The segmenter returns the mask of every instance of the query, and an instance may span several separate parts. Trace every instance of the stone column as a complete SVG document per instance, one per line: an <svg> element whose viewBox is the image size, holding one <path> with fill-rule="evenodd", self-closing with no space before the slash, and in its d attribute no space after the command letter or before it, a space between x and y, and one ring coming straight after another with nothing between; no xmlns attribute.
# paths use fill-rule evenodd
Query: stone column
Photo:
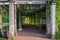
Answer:
<svg viewBox="0 0 60 40"><path fill-rule="evenodd" d="M19 30L22 30L22 20L21 22L22 18L20 10L19 13Z"/></svg>
<svg viewBox="0 0 60 40"><path fill-rule="evenodd" d="M2 8L0 4L0 32L1 36L3 35L1 34L2 32L1 28L2 30Z"/></svg>
<svg viewBox="0 0 60 40"><path fill-rule="evenodd" d="M35 26L35 13L33 16L34 24Z"/></svg>
<svg viewBox="0 0 60 40"><path fill-rule="evenodd" d="M32 21L34 26L34 14L32 14L32 19L33 17Z"/></svg>
<svg viewBox="0 0 60 40"><path fill-rule="evenodd" d="M16 35L16 30L17 32L16 27L16 15L15 11L16 11L14 8L14 4L10 4L9 7L9 40L13 40Z"/></svg>
<svg viewBox="0 0 60 40"><path fill-rule="evenodd" d="M34 25L36 25L35 22L35 13L34 16Z"/></svg>
<svg viewBox="0 0 60 40"><path fill-rule="evenodd" d="M28 17L26 15L26 21L27 19L26 24L28 24Z"/></svg>
<svg viewBox="0 0 60 40"><path fill-rule="evenodd" d="M26 15L25 17L25 25L26 23Z"/></svg>
<svg viewBox="0 0 60 40"><path fill-rule="evenodd" d="M28 22L29 25L29 16L27 16Z"/></svg>
<svg viewBox="0 0 60 40"><path fill-rule="evenodd" d="M38 14L38 23L39 31L41 29L40 20L41 19L40 16L40 11Z"/></svg>
<svg viewBox="0 0 60 40"><path fill-rule="evenodd" d="M36 16L35 18L36 14L35 12L34 17L34 24L36 27Z"/></svg>
<svg viewBox="0 0 60 40"><path fill-rule="evenodd" d="M46 5L46 29L47 27L46 32L47 30L46 34L50 34L51 33L50 28L51 30L50 25L50 15L48 11L49 11L49 7L50 6Z"/></svg>
<svg viewBox="0 0 60 40"><path fill-rule="evenodd" d="M32 14L31 16L31 26L32 24Z"/></svg>
<svg viewBox="0 0 60 40"><path fill-rule="evenodd" d="M17 35L17 19L16 21L17 17L16 15L17 9L16 5L15 4L14 7L14 33L16 37Z"/></svg>
<svg viewBox="0 0 60 40"><path fill-rule="evenodd" d="M54 2L52 2L51 7L51 12L50 16L51 20L50 18L51 27L51 30L52 38L55 38L55 33L56 29L55 24L55 20L56 16L55 18L56 12L55 13L56 8L55 10L56 6L56 3Z"/></svg>
<svg viewBox="0 0 60 40"><path fill-rule="evenodd" d="M30 20L30 14L29 17L29 25L30 23L31 18Z"/></svg>
<svg viewBox="0 0 60 40"><path fill-rule="evenodd" d="M31 24L31 14L30 16L30 26Z"/></svg>

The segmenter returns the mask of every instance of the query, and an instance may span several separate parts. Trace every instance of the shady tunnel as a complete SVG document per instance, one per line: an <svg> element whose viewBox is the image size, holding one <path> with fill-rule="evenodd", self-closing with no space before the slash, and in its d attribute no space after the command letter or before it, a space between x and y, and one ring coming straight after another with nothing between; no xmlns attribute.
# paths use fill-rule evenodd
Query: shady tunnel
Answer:
<svg viewBox="0 0 60 40"><path fill-rule="evenodd" d="M0 25L2 29L2 16L1 17L2 13L1 9L2 11L2 6L8 7L9 15L9 34L14 36L17 35L17 28L19 30L23 30L24 29L24 25L28 30L29 26L33 28L35 27L40 30L42 31L42 30L46 32L44 33L50 33L52 36L53 38L55 34L55 11L56 1L54 0L31 0L33 1L27 0L29 1L25 0L0 0L0 12L1 10L0 15L0 19L1 19L0 23L1 25ZM7 5L9 6L6 6Z"/></svg>
<svg viewBox="0 0 60 40"><path fill-rule="evenodd" d="M37 4L39 5L35 4L31 4L25 5L27 4L23 5L18 5L18 6L17 10L18 8L17 15L17 20L18 18L17 22L18 20L17 24L18 26L17 27L18 29L22 29L22 31L25 26L28 27L28 26L35 27L39 29L41 29L46 32L46 7L45 9L46 5L41 5ZM19 10L19 8L20 8L20 9ZM23 26L24 26L24 27L23 28Z"/></svg>

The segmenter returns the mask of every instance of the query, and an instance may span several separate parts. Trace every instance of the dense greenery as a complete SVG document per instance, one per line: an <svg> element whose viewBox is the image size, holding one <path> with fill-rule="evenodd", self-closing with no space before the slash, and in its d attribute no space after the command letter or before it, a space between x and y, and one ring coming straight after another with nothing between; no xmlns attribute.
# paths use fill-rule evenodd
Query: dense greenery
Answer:
<svg viewBox="0 0 60 40"><path fill-rule="evenodd" d="M59 29L60 32L60 0L57 0L56 3L56 25ZM3 19L2 17L3 21L4 22L8 22L9 20L9 13L8 12L4 7L2 11L2 15ZM23 10L26 6L25 7L21 7L24 5L20 6L21 8L19 9Z"/></svg>
<svg viewBox="0 0 60 40"><path fill-rule="evenodd" d="M59 32L60 30L60 0L57 0L56 3L56 25L58 29ZM2 20L3 18L3 22L8 22L9 21L9 17L8 12L7 10L3 8L2 13L2 18L3 16ZM56 37L58 37L59 39L60 35L59 37L60 33L57 32ZM24 5L20 6L21 8L20 8L22 12L23 8L25 10L24 7L22 7ZM25 13L25 11L23 12ZM25 7L26 7L26 6L25 5Z"/></svg>
<svg viewBox="0 0 60 40"><path fill-rule="evenodd" d="M56 39L60 39L60 32L57 32L56 35Z"/></svg>
<svg viewBox="0 0 60 40"><path fill-rule="evenodd" d="M0 40L7 40L9 39L5 38L0 37Z"/></svg>
<svg viewBox="0 0 60 40"><path fill-rule="evenodd" d="M56 38L59 40L60 40L59 37L60 39L60 0L57 0L56 3L56 25L58 29L58 32L56 34Z"/></svg>
<svg viewBox="0 0 60 40"><path fill-rule="evenodd" d="M56 1L56 23L59 30L57 31L60 31L60 1L58 1L60 0Z"/></svg>
<svg viewBox="0 0 60 40"><path fill-rule="evenodd" d="M3 7L2 14L2 22L4 23L9 22L9 15L8 11L4 8Z"/></svg>

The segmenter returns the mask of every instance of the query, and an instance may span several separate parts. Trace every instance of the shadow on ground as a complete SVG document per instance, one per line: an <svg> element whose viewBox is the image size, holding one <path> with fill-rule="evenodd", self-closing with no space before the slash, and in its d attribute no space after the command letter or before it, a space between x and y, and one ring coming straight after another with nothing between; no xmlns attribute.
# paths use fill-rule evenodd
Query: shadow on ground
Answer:
<svg viewBox="0 0 60 40"><path fill-rule="evenodd" d="M45 36L46 32L43 30L39 30L41 29L34 27L36 26L27 25L23 25L22 27L23 29L18 31L18 36L23 36L27 37L25 36L32 37L38 37L47 38L48 39L46 35Z"/></svg>

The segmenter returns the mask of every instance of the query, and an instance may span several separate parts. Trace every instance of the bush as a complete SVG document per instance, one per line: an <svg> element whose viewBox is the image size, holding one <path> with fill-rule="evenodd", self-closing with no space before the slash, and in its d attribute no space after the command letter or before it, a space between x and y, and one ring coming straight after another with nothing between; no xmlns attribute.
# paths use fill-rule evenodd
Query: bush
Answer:
<svg viewBox="0 0 60 40"><path fill-rule="evenodd" d="M51 34L49 33L48 33L45 35L49 38L51 38Z"/></svg>
<svg viewBox="0 0 60 40"><path fill-rule="evenodd" d="M8 40L8 38L4 38L0 37L0 40Z"/></svg>
<svg viewBox="0 0 60 40"><path fill-rule="evenodd" d="M57 32L55 36L57 38L55 39L60 39L60 32Z"/></svg>

